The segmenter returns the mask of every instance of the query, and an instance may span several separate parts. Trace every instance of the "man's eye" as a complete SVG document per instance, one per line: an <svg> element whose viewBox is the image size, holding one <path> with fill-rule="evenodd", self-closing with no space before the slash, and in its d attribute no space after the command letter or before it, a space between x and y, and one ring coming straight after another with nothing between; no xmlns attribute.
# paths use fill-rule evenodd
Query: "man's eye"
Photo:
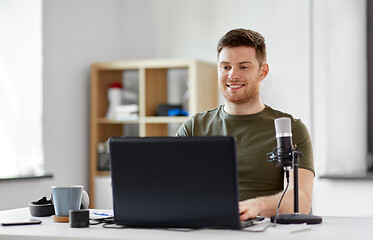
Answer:
<svg viewBox="0 0 373 240"><path fill-rule="evenodd" d="M229 66L223 66L225 65L221 66L221 69L224 70L228 70L229 68Z"/></svg>
<svg viewBox="0 0 373 240"><path fill-rule="evenodd" d="M242 71L243 70L246 70L250 68L246 66L241 66Z"/></svg>

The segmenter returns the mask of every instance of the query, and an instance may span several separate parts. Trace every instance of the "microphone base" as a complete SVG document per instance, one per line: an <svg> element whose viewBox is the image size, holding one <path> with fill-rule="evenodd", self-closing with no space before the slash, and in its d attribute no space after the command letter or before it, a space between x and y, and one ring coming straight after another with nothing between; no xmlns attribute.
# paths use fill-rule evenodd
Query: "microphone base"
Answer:
<svg viewBox="0 0 373 240"><path fill-rule="evenodd" d="M317 216L309 214L298 214L294 213L292 214L282 214L278 215L278 217L276 221L276 223L281 224L300 224L304 223L311 224L318 224L322 222L322 218L319 216ZM272 216L271 219L272 224L275 220L276 216Z"/></svg>

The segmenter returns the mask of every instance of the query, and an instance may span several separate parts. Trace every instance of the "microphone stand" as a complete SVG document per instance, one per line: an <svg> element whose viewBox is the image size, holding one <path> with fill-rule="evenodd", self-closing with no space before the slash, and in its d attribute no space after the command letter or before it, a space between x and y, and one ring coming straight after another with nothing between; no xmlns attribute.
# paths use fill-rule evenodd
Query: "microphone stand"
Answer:
<svg viewBox="0 0 373 240"><path fill-rule="evenodd" d="M322 222L322 218L320 216L316 216L311 214L300 214L299 211L299 195L298 174L298 165L299 159L302 155L300 152L296 151L292 151L292 163L294 171L293 170L294 178L294 213L290 214L281 214L274 216L271 217L271 221L273 224L273 222L281 224L299 224L303 223L312 224L318 224Z"/></svg>

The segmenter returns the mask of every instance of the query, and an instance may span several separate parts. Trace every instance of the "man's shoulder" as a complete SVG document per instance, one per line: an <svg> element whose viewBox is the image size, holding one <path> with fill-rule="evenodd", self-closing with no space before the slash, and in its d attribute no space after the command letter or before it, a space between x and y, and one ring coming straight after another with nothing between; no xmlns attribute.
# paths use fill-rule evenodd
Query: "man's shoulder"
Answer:
<svg viewBox="0 0 373 240"><path fill-rule="evenodd" d="M273 120L277 118L286 117L290 118L291 120L292 127L294 130L294 128L298 129L299 128L303 130L307 129L307 128L301 119L293 117L293 115L289 113L274 109L268 106L265 107L269 108L267 110L267 117L273 118Z"/></svg>
<svg viewBox="0 0 373 240"><path fill-rule="evenodd" d="M266 105L267 111L266 110L266 115L272 116L273 118L288 117L292 119L294 119L294 118L291 114L278 110Z"/></svg>
<svg viewBox="0 0 373 240"><path fill-rule="evenodd" d="M217 107L212 109L206 110L207 111L197 113L190 117L192 118L189 119L193 120L197 120L208 119L213 118L219 115L219 113L221 110L222 106L221 105Z"/></svg>
<svg viewBox="0 0 373 240"><path fill-rule="evenodd" d="M308 132L307 126L303 123L301 119L293 117L294 116L290 114L285 112L268 107L269 109L270 115L271 113L274 118L274 119L282 117L287 117L291 119L291 122L292 130L298 132L298 131L302 133Z"/></svg>
<svg viewBox="0 0 373 240"><path fill-rule="evenodd" d="M204 126L211 126L212 122L214 124L219 121L218 120L219 116L220 106L213 109L207 110L203 112L196 113L183 123L176 134L178 136L190 136L207 135L208 130L209 129Z"/></svg>
<svg viewBox="0 0 373 240"><path fill-rule="evenodd" d="M275 109L268 106L265 107L268 108L267 114L268 114L274 117L274 118L287 117L291 119L292 120L297 121L301 121L300 119L293 117L293 115L289 113Z"/></svg>

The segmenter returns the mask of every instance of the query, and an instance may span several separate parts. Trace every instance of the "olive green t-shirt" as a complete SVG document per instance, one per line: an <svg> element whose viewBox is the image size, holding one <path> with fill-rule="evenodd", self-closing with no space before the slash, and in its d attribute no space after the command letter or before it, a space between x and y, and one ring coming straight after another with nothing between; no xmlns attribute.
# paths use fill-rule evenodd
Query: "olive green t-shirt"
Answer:
<svg viewBox="0 0 373 240"><path fill-rule="evenodd" d="M299 159L299 168L308 169L314 173L312 145L311 141L307 128L299 119L295 119L290 115L273 109L267 106L259 113L248 115L230 115L223 110L224 105L221 106L193 116L182 124L176 135L179 136L234 136L236 139L240 201L261 196L266 196L275 194L283 190L283 169L272 162L267 162L267 153L272 152L276 146L274 119L281 117L289 117L291 120L293 140L293 144L297 145L297 150L303 154L303 157Z"/></svg>

